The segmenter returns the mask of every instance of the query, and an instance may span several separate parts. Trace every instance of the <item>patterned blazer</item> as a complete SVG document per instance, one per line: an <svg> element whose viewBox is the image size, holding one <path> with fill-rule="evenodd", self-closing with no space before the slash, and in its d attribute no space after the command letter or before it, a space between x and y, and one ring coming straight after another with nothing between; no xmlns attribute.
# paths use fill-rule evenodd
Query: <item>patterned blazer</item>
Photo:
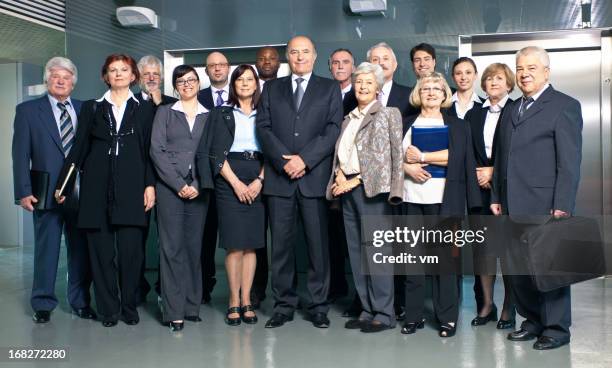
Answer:
<svg viewBox="0 0 612 368"><path fill-rule="evenodd" d="M402 203L404 173L402 169L403 158L402 143L402 119L400 111L394 107L384 107L377 101L372 105L361 123L359 130L355 138L355 144L357 149L361 176L367 198L383 193L389 193L388 201L392 204ZM331 187L334 182L336 171L339 167L338 154L339 143L351 119L348 114L342 124L342 131L336 143L331 176L327 186L326 197L329 201L333 199Z"/></svg>

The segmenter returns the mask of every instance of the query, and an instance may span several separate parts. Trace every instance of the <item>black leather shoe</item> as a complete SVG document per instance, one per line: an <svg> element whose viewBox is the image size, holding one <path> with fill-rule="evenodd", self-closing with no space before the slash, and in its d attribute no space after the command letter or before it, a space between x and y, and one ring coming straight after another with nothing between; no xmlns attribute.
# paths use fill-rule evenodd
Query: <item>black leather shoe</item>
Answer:
<svg viewBox="0 0 612 368"><path fill-rule="evenodd" d="M369 321L369 323L368 323L362 327L360 331L364 333L374 333L383 331L393 328L389 325L385 324L378 321Z"/></svg>
<svg viewBox="0 0 612 368"><path fill-rule="evenodd" d="M485 325L490 321L497 321L498 319L497 314L497 310L496 306L493 306L491 310L485 317L477 316L471 321L471 325L474 326L480 326Z"/></svg>
<svg viewBox="0 0 612 368"><path fill-rule="evenodd" d="M365 327L371 321L359 319L354 319L347 321L345 324L345 328L348 329L361 329Z"/></svg>
<svg viewBox="0 0 612 368"><path fill-rule="evenodd" d="M169 322L169 325L171 332L178 332L184 329L184 322Z"/></svg>
<svg viewBox="0 0 612 368"><path fill-rule="evenodd" d="M35 323L40 323L38 324L46 323L50 321L50 316L51 312L49 311L35 311L32 318Z"/></svg>
<svg viewBox="0 0 612 368"><path fill-rule="evenodd" d="M258 318L255 314L252 316L246 316L245 313L248 312L255 312L255 309L253 305L247 305L242 307L241 308L241 314L242 320L244 323L251 324L255 324L258 322Z"/></svg>
<svg viewBox="0 0 612 368"><path fill-rule="evenodd" d="M311 316L311 321L314 327L321 328L327 328L330 326L330 322L326 314L321 312L318 312Z"/></svg>
<svg viewBox="0 0 612 368"><path fill-rule="evenodd" d="M417 329L423 329L425 320L423 319L419 322L406 322L403 326L400 332L403 334L411 334L415 333Z"/></svg>
<svg viewBox="0 0 612 368"><path fill-rule="evenodd" d="M501 330L506 329L514 328L516 324L516 320L514 319L506 320L500 319L497 324L496 328Z"/></svg>
<svg viewBox="0 0 612 368"><path fill-rule="evenodd" d="M452 324L450 323L444 323L440 325L438 335L441 337L446 338L454 336L456 332L456 327L457 327L456 323Z"/></svg>
<svg viewBox="0 0 612 368"><path fill-rule="evenodd" d="M83 308L75 309L74 312L77 316L83 319L90 319L94 320L98 317L97 316L95 312L90 306Z"/></svg>
<svg viewBox="0 0 612 368"><path fill-rule="evenodd" d="M102 321L102 325L105 327L112 327L117 325L118 321L116 320L105 320L107 321Z"/></svg>
<svg viewBox="0 0 612 368"><path fill-rule="evenodd" d="M558 348L569 343L569 338L565 339L559 339L547 336L540 336L533 346L534 350L549 350Z"/></svg>
<svg viewBox="0 0 612 368"><path fill-rule="evenodd" d="M124 321L127 325L133 326L138 324L139 323L139 319L128 319Z"/></svg>
<svg viewBox="0 0 612 368"><path fill-rule="evenodd" d="M199 316L195 315L197 316L185 316L184 319L191 322L201 322L202 320Z"/></svg>
<svg viewBox="0 0 612 368"><path fill-rule="evenodd" d="M227 325L232 326L236 326L240 325L241 321L240 312L241 312L240 307L236 306L234 307L229 307L226 313L225 322ZM237 314L240 316L232 318L228 316L231 314Z"/></svg>
<svg viewBox="0 0 612 368"><path fill-rule="evenodd" d="M266 322L265 327L266 328L276 328L284 325L285 323L293 320L293 316L289 316L276 312L278 313L274 313L272 317Z"/></svg>
<svg viewBox="0 0 612 368"><path fill-rule="evenodd" d="M537 335L534 334L528 331L521 328L521 329L518 330L508 334L507 339L511 341L528 341L537 338Z"/></svg>

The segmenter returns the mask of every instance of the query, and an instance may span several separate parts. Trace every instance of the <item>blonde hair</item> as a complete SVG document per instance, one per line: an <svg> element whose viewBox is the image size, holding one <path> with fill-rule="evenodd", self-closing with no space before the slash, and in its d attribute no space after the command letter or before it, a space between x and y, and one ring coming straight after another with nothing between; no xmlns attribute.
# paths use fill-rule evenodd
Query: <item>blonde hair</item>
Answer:
<svg viewBox="0 0 612 368"><path fill-rule="evenodd" d="M447 82L442 74L437 72L433 72L428 75L422 77L418 79L416 84L410 95L409 101L412 106L419 108L422 106L422 103L420 95L420 91L423 85L429 82L438 83L442 85L443 91L445 97L441 104L441 108L449 108L452 104L451 100L452 92Z"/></svg>

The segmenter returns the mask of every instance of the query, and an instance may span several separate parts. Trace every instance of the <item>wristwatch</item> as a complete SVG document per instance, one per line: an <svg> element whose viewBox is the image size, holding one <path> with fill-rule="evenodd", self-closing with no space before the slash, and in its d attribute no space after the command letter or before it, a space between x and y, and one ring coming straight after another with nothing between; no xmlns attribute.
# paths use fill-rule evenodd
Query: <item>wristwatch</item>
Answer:
<svg viewBox="0 0 612 368"><path fill-rule="evenodd" d="M264 181L264 178L260 176L256 176L258 177L255 179L259 180L263 185Z"/></svg>

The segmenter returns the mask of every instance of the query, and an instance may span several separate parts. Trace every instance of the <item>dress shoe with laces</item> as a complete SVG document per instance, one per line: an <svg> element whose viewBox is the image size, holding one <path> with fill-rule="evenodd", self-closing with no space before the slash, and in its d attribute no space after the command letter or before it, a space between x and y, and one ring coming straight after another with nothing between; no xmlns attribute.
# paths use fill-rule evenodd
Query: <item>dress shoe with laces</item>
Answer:
<svg viewBox="0 0 612 368"><path fill-rule="evenodd" d="M347 329L361 329L365 327L370 322L369 320L361 319L353 319L346 322L344 327Z"/></svg>
<svg viewBox="0 0 612 368"><path fill-rule="evenodd" d="M247 305L242 307L241 308L241 317L243 322L247 324L255 324L258 322L258 318L254 313L256 308L252 305ZM246 316L245 313L248 312L253 312L253 316Z"/></svg>
<svg viewBox="0 0 612 368"><path fill-rule="evenodd" d="M528 341L537 338L537 335L530 332L522 328L518 330L508 334L507 339L511 341Z"/></svg>
<svg viewBox="0 0 612 368"><path fill-rule="evenodd" d="M293 316L288 316L277 312L273 314L273 316L265 323L265 328L276 328L284 325L285 323L293 320Z"/></svg>
<svg viewBox="0 0 612 368"><path fill-rule="evenodd" d="M506 329L514 328L516 325L516 320L514 319L507 320L501 319L497 322L496 328L501 330Z"/></svg>
<svg viewBox="0 0 612 368"><path fill-rule="evenodd" d="M46 323L50 321L50 316L51 312L49 311L35 311L35 312L32 317L34 322L39 324Z"/></svg>
<svg viewBox="0 0 612 368"><path fill-rule="evenodd" d="M371 321L361 328L360 331L364 333L375 333L387 330L392 328L391 326L375 320L376 321Z"/></svg>
<svg viewBox="0 0 612 368"><path fill-rule="evenodd" d="M496 306L493 306L491 310L485 317L477 316L471 321L471 325L474 326L481 326L486 324L490 321L497 321L498 319L497 314L497 310Z"/></svg>
<svg viewBox="0 0 612 368"><path fill-rule="evenodd" d="M184 329L184 322L169 322L169 325L171 332L178 332Z"/></svg>
<svg viewBox="0 0 612 368"><path fill-rule="evenodd" d="M201 322L202 320L199 316L195 315L197 316L185 316L184 319L191 322Z"/></svg>
<svg viewBox="0 0 612 368"><path fill-rule="evenodd" d="M74 314L83 319L90 319L94 320L98 317L97 316L95 312L91 307L87 306L88 307L76 309L74 310Z"/></svg>
<svg viewBox="0 0 612 368"><path fill-rule="evenodd" d="M569 343L569 338L562 339L558 339L553 337L545 336L540 336L533 346L534 350L549 350L558 348Z"/></svg>
<svg viewBox="0 0 612 368"><path fill-rule="evenodd" d="M417 329L423 329L425 320L423 318L421 321L417 322L406 322L403 326L400 332L403 334L411 334L415 333Z"/></svg>
<svg viewBox="0 0 612 368"><path fill-rule="evenodd" d="M319 312L314 314L311 317L311 321L314 327L321 328L328 328L330 325L330 321L325 313Z"/></svg>

